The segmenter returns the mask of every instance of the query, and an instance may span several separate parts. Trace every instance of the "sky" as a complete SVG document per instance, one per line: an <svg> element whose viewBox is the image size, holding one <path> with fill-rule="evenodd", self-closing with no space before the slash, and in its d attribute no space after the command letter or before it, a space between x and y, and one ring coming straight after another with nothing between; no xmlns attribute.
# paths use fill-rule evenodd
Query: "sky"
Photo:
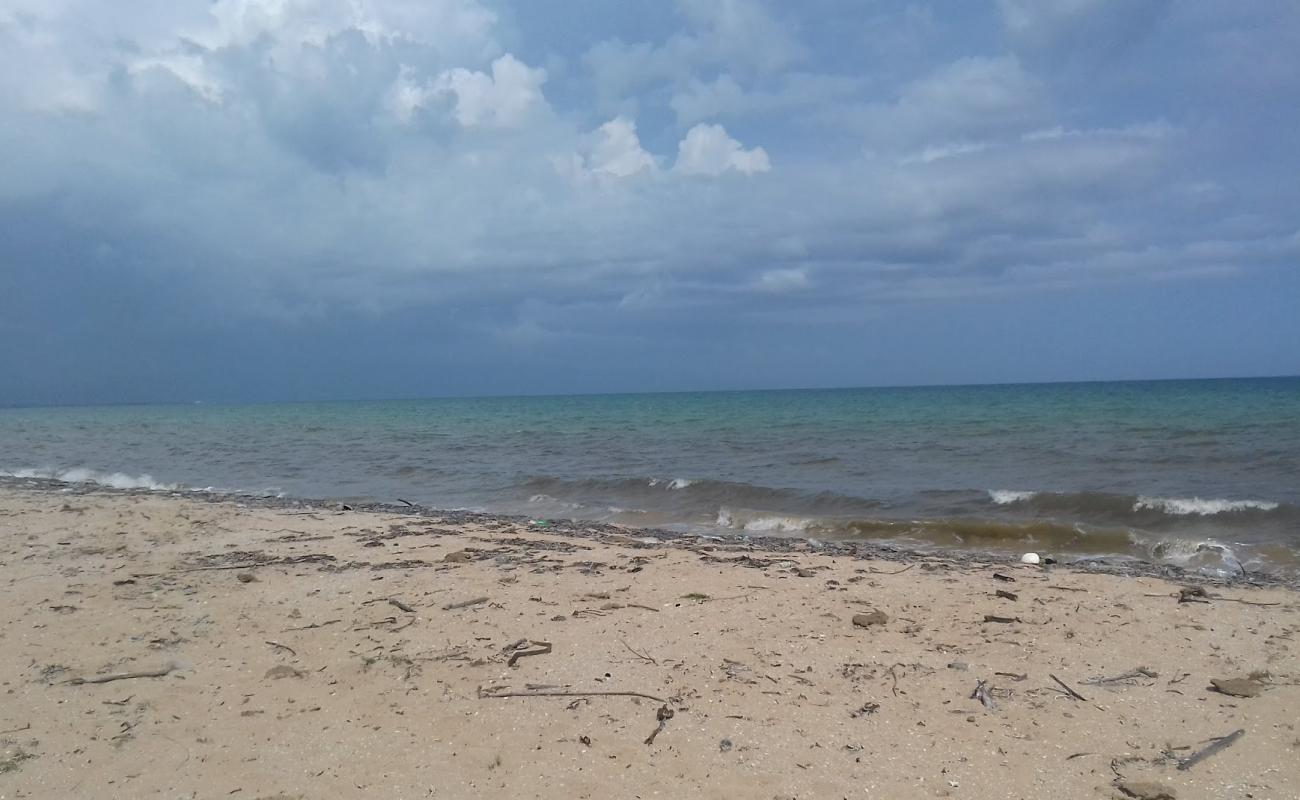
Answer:
<svg viewBox="0 0 1300 800"><path fill-rule="evenodd" d="M1300 374L1300 3L1262 0L998 0L955 2L696 0L133 0L0 0L0 404L248 401Z"/></svg>

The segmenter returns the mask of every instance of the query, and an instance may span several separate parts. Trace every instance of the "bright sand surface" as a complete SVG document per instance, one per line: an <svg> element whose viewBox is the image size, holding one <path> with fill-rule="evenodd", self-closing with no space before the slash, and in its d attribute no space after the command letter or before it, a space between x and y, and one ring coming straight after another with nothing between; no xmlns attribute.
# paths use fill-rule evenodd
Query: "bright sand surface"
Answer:
<svg viewBox="0 0 1300 800"><path fill-rule="evenodd" d="M286 510L151 494L73 493L0 488L0 796L7 798L414 798L433 797L1056 798L1123 797L1117 774L1151 798L1300 798L1299 595L1289 590L1207 585L1209 602L1177 602L1179 586L1162 580L924 558L892 564L694 539L655 543L642 533L574 535L508 521L448 522L438 517L343 511L327 503ZM1237 729L1245 733L1184 770L1177 763ZM1248 678L1232 688L1247 698L1210 690L1212 679ZM1140 668L1153 673L1100 685L1088 682ZM173 668L166 675L93 682L96 678ZM983 681L992 709L971 696ZM534 697L491 696L506 692L571 694ZM1052 674L1087 700L1068 697Z"/></svg>

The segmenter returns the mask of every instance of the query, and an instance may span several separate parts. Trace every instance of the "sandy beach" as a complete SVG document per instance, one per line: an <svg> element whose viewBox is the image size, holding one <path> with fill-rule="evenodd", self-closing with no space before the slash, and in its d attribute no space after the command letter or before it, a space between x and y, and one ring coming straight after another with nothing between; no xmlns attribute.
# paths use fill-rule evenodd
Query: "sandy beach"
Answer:
<svg viewBox="0 0 1300 800"><path fill-rule="evenodd" d="M11 486L0 490L0 680L0 798L33 798L662 797L840 798L1300 798L1299 596L1289 588L1202 584L1180 596L1182 582L930 557L888 562L829 555L805 544L776 553L742 543L530 524L526 521L353 511L328 503L279 508L153 493L65 492Z"/></svg>

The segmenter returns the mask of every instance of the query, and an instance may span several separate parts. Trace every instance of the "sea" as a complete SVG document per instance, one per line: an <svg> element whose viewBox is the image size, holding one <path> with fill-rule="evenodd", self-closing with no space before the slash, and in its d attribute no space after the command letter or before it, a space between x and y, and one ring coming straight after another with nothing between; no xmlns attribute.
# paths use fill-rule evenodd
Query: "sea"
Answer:
<svg viewBox="0 0 1300 800"><path fill-rule="evenodd" d="M868 540L916 550L980 550L1016 556L1029 551L1060 560L1115 558L1169 563L1213 574L1300 572L1300 377L1248 379L472 398L249 405L179 405L0 409L0 475L166 492L225 492L360 502L395 502L550 519L580 519L723 536L788 536L822 540Z"/></svg>

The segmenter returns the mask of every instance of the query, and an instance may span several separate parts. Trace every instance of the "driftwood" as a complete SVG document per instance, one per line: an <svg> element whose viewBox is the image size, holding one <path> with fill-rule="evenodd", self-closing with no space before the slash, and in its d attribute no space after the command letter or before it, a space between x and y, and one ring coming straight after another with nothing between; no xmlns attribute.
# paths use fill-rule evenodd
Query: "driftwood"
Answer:
<svg viewBox="0 0 1300 800"><path fill-rule="evenodd" d="M480 688L478 694L479 699L522 697L575 697L582 698L587 697L610 696L642 698L656 701L664 704L668 703L665 699L648 694L630 691L543 691L521 692L503 692L485 691Z"/></svg>
<svg viewBox="0 0 1300 800"><path fill-rule="evenodd" d="M99 684L128 679L163 677L178 669L177 664L173 663L159 669L116 673L85 678L74 678L65 682L70 685Z"/></svg>
<svg viewBox="0 0 1300 800"><path fill-rule="evenodd" d="M282 649L287 651L291 654L296 657L297 655L296 651L292 648L281 643L271 640L266 640L266 644L278 649Z"/></svg>
<svg viewBox="0 0 1300 800"><path fill-rule="evenodd" d="M1123 682L1139 678L1157 678L1159 673L1142 666L1140 666L1132 670L1112 677L1103 677L1086 680L1082 683L1089 685L1100 685Z"/></svg>
<svg viewBox="0 0 1300 800"><path fill-rule="evenodd" d="M484 603L489 601L490 597L484 596L448 604L443 606L444 610L456 610Z"/></svg>
<svg viewBox="0 0 1300 800"><path fill-rule="evenodd" d="M1072 698L1079 701L1088 702L1086 698L1081 695L1076 691L1065 683L1055 675L1049 673L1049 677L1065 690L1066 694Z"/></svg>
<svg viewBox="0 0 1300 800"><path fill-rule="evenodd" d="M388 598L387 602L391 605L407 613L415 613L415 609L411 606L395 598Z"/></svg>
<svg viewBox="0 0 1300 800"><path fill-rule="evenodd" d="M1229 734L1213 739L1211 744L1191 755L1178 760L1177 769L1185 771L1197 763L1210 757L1225 749L1233 744L1244 735L1244 729L1239 729Z"/></svg>
<svg viewBox="0 0 1300 800"><path fill-rule="evenodd" d="M508 667L513 667L520 658L532 656L537 656L551 653L553 648L551 642L529 640L525 645L530 644L536 647L530 650L521 648L514 650L507 663Z"/></svg>
<svg viewBox="0 0 1300 800"><path fill-rule="evenodd" d="M1019 623L1024 621L1018 617L1005 617L987 614L983 618L985 623L1000 623L1004 624Z"/></svg>

